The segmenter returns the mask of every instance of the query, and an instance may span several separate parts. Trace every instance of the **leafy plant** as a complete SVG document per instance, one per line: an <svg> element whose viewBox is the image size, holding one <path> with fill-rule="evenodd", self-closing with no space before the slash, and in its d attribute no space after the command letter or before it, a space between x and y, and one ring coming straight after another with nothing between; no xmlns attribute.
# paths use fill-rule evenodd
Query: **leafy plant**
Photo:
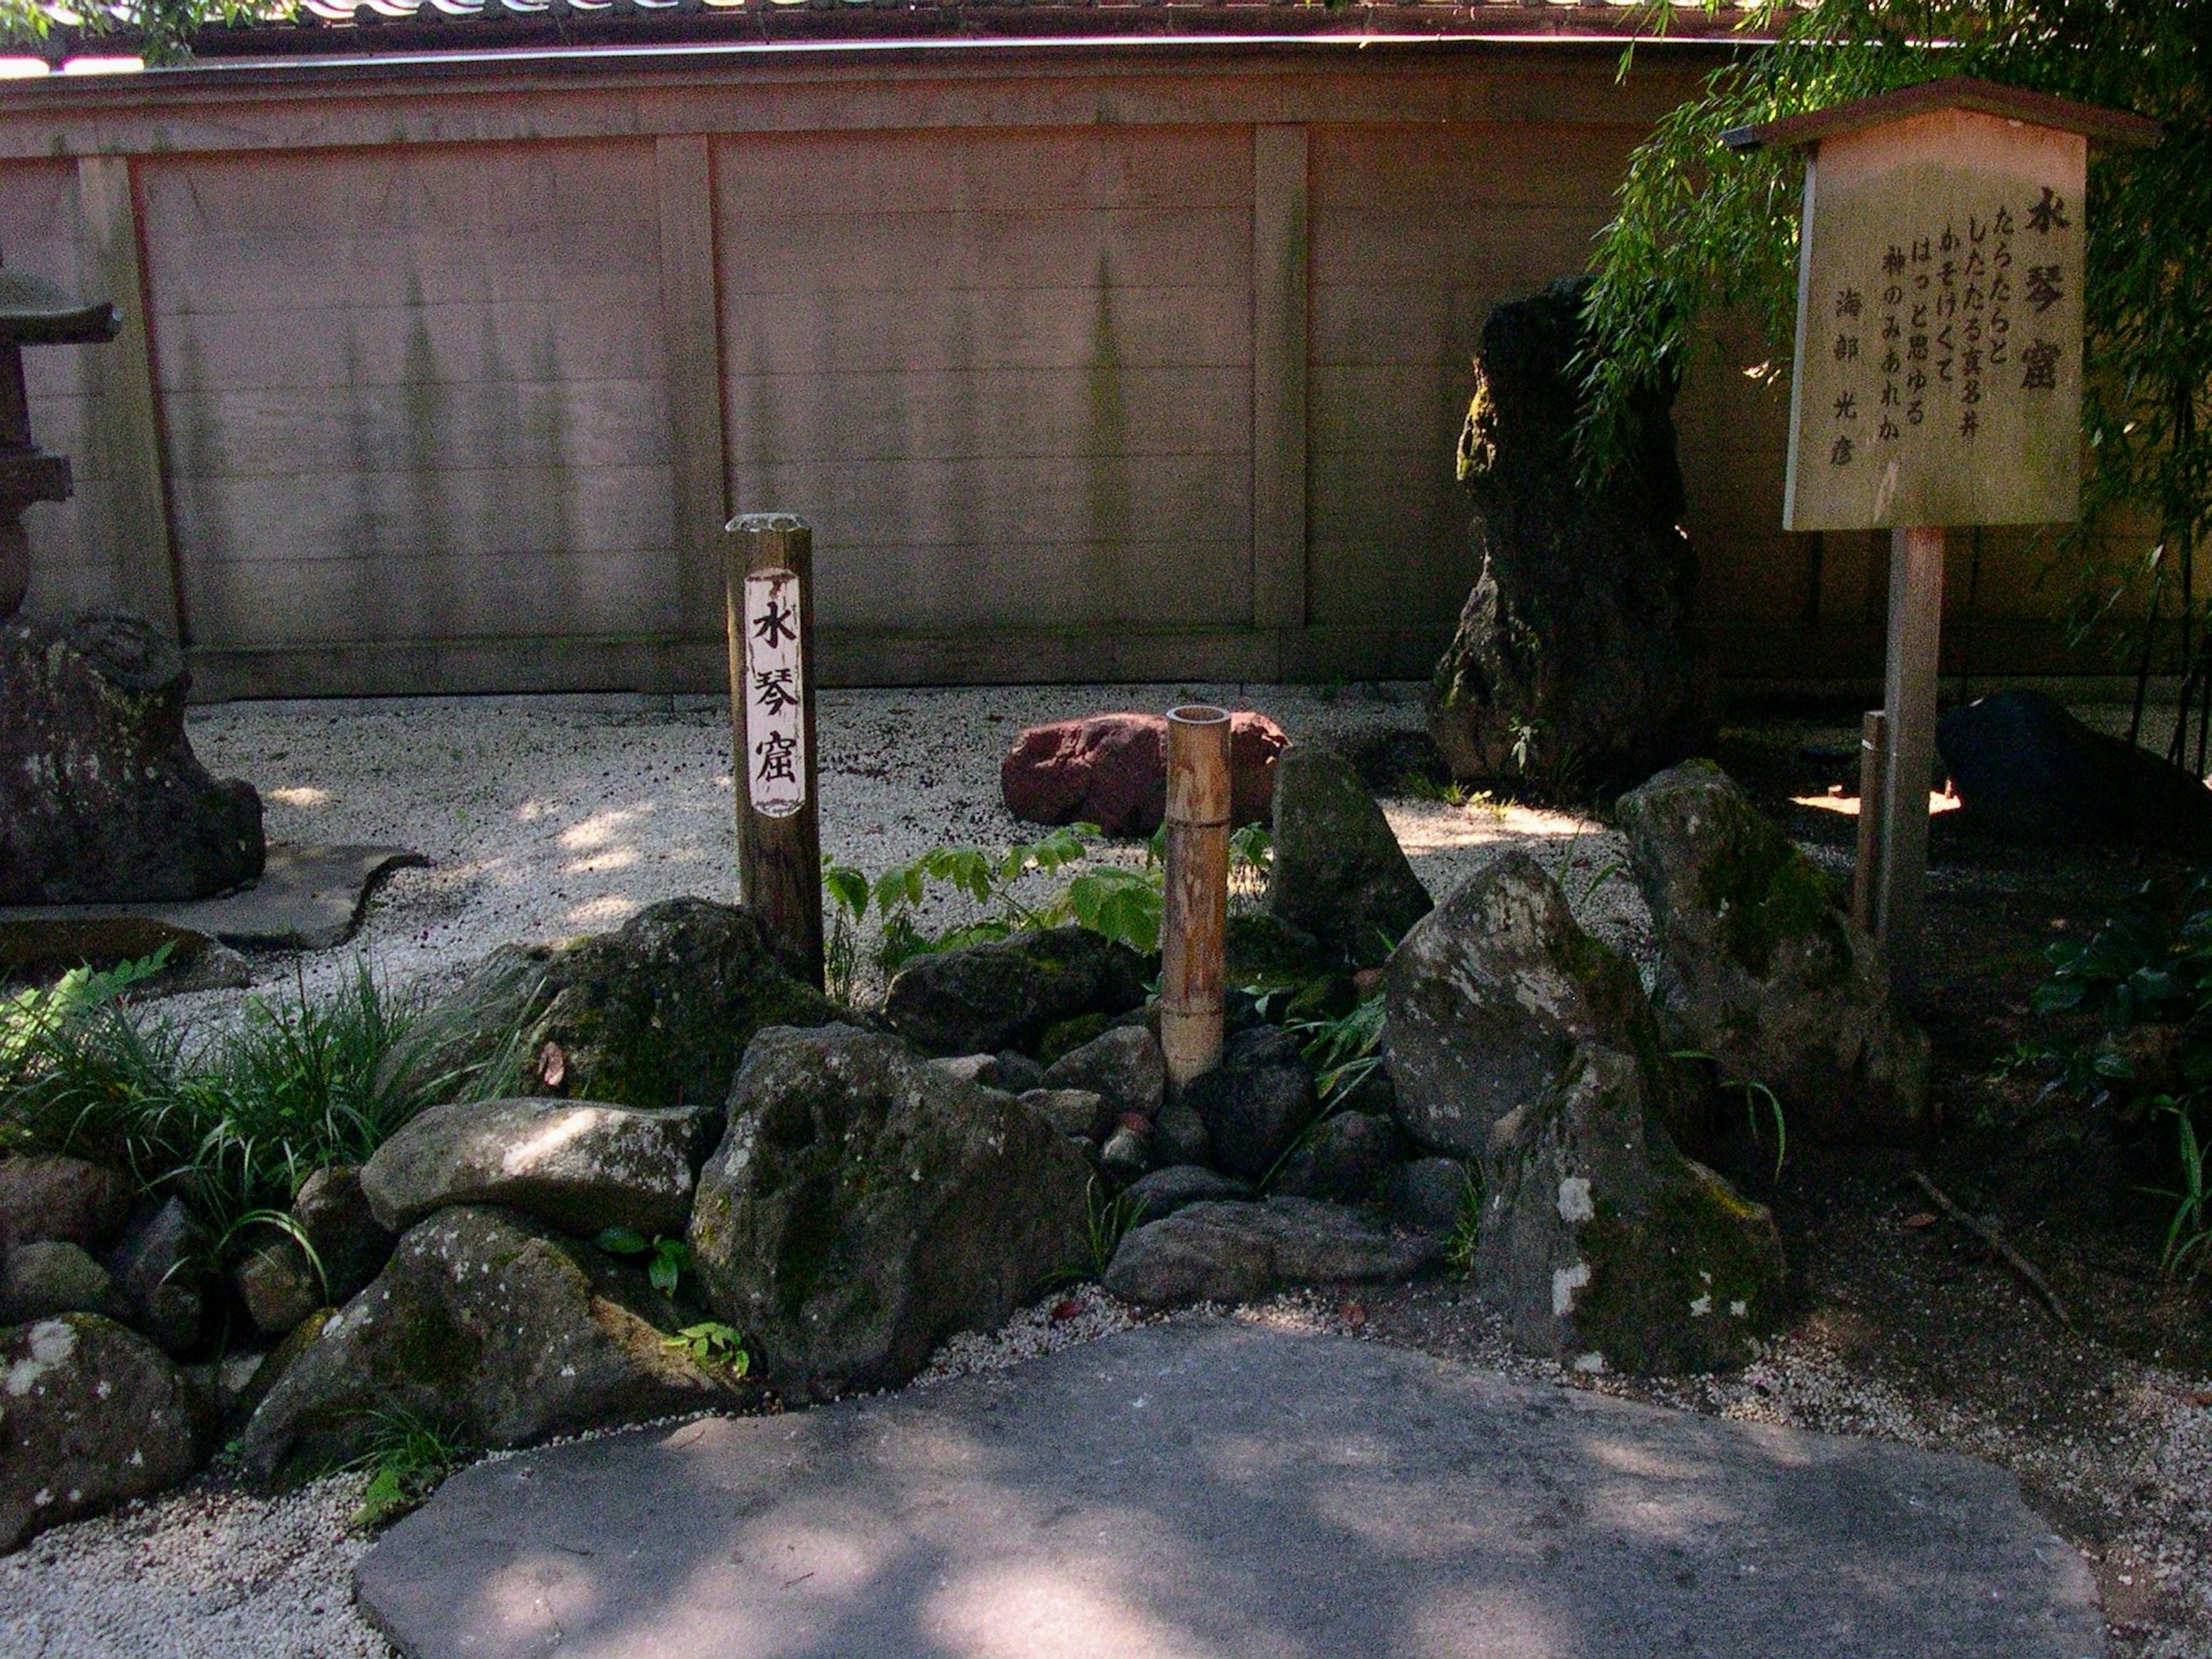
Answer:
<svg viewBox="0 0 2212 1659"><path fill-rule="evenodd" d="M694 1363L705 1369L723 1370L732 1382L744 1380L750 1372L750 1356L738 1333L727 1324L714 1321L703 1321L684 1327L664 1340L663 1346L684 1352Z"/></svg>
<svg viewBox="0 0 2212 1659"><path fill-rule="evenodd" d="M1478 1168L1468 1164L1462 1169L1462 1189L1454 1225L1445 1241L1443 1258L1447 1269L1459 1278L1468 1278L1474 1273L1479 1242L1484 1191Z"/></svg>
<svg viewBox="0 0 2212 1659"><path fill-rule="evenodd" d="M362 1503L351 1518L353 1526L368 1530L382 1527L416 1508L431 1495L453 1469L471 1456L476 1449L464 1431L436 1424L402 1407L392 1407L368 1413L371 1426L367 1449L361 1455L341 1467L346 1470L368 1469L371 1476Z"/></svg>
<svg viewBox="0 0 2212 1659"><path fill-rule="evenodd" d="M629 1227L610 1226L595 1237L594 1244L605 1253L623 1257L650 1256L647 1265L649 1282L664 1294L675 1295L684 1275L693 1271L693 1258L689 1245L682 1239L663 1236L649 1240Z"/></svg>
<svg viewBox="0 0 2212 1659"><path fill-rule="evenodd" d="M1774 1175L1778 1180L1786 1162L1786 1118L1779 1098L1770 1085L1758 1079L1733 1079L1721 1074L1717 1085L1724 1091L1739 1092L1743 1097L1750 1132L1754 1144L1763 1144L1762 1124L1771 1125L1777 1146ZM1717 1057L1706 1051L1692 1049L1673 1050L1672 1058L1678 1061L1705 1061L1720 1068Z"/></svg>
<svg viewBox="0 0 2212 1659"><path fill-rule="evenodd" d="M1299 1040L1304 1055L1316 1073L1316 1089L1325 1108L1341 1103L1384 1062L1380 1047L1385 1027L1384 998L1378 994L1361 1002L1346 1014L1332 1018L1295 1019L1286 1023L1285 1029Z"/></svg>
<svg viewBox="0 0 2212 1659"><path fill-rule="evenodd" d="M1095 1276L1103 1277L1126 1234L1141 1223L1147 1207L1146 1199L1127 1190L1106 1198L1099 1183L1094 1177L1086 1190L1089 1255Z"/></svg>
<svg viewBox="0 0 2212 1659"><path fill-rule="evenodd" d="M836 863L825 854L823 862L823 886L830 908L830 923L824 945L825 990L835 1001L849 1006L853 998L860 959L860 929L868 905L871 887L864 872L854 867Z"/></svg>

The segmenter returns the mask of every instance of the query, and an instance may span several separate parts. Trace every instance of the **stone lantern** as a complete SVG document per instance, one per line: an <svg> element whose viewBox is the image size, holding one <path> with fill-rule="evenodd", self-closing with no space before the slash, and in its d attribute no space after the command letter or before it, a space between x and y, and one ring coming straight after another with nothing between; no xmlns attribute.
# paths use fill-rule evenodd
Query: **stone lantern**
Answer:
<svg viewBox="0 0 2212 1659"><path fill-rule="evenodd" d="M112 340L121 323L120 313L108 302L79 303L44 279L22 271L0 269L0 620L13 616L20 607L29 581L28 535L21 522L22 511L34 502L66 501L74 491L69 458L40 451L32 440L21 349L26 346L94 343Z"/></svg>

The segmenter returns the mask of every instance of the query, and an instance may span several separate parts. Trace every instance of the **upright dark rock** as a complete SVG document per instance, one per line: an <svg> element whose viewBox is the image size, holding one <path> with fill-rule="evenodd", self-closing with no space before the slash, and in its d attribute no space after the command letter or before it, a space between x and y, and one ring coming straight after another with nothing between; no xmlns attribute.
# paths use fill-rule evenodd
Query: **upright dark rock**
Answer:
<svg viewBox="0 0 2212 1659"><path fill-rule="evenodd" d="M2098 845L2139 842L2200 852L2212 846L2212 794L2191 771L2083 724L2055 698L2032 690L2008 690L1954 709L1939 720L1936 744L1960 796L1966 823L2009 839L2052 845Z"/></svg>
<svg viewBox="0 0 2212 1659"><path fill-rule="evenodd" d="M249 783L212 779L192 753L183 724L188 674L177 648L143 619L120 611L85 612L58 626L17 620L0 625L0 904L182 902L206 897L258 878L264 852L260 801Z"/></svg>
<svg viewBox="0 0 2212 1659"><path fill-rule="evenodd" d="M1350 962L1378 964L1415 923L1432 908L1432 900L1407 860L1386 818L1349 761L1325 747L1297 743L1286 750L1277 764L1273 827L1273 854L1265 904L1267 913Z"/></svg>
<svg viewBox="0 0 2212 1659"><path fill-rule="evenodd" d="M1458 465L1473 510L1469 535L1480 572L1431 685L1431 732L1453 773L1461 779L1518 775L1579 790L1613 792L1711 746L1719 709L1717 676L1690 629L1696 562L1680 525L1684 502L1671 416L1674 387L1653 386L1635 402L1628 453L1601 487L1582 484L1572 439L1581 398L1570 364L1582 344L1580 315L1587 280L1557 281L1532 298L1495 307L1484 327Z"/></svg>

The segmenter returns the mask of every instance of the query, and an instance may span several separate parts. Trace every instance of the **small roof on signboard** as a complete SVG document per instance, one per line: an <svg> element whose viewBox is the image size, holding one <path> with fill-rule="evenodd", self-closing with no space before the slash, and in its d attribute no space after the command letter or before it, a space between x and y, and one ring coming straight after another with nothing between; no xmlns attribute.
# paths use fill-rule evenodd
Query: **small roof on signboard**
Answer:
<svg viewBox="0 0 2212 1659"><path fill-rule="evenodd" d="M100 343L112 339L120 325L120 314L106 301L86 303L70 298L48 280L19 270L0 269L0 344L43 344Z"/></svg>
<svg viewBox="0 0 2212 1659"><path fill-rule="evenodd" d="M1814 143L1826 137L1941 110L1961 109L2082 135L2094 141L2140 147L2155 145L2161 136L2159 124L2142 116L1959 75L1939 79L1724 133L1722 142L1738 153Z"/></svg>

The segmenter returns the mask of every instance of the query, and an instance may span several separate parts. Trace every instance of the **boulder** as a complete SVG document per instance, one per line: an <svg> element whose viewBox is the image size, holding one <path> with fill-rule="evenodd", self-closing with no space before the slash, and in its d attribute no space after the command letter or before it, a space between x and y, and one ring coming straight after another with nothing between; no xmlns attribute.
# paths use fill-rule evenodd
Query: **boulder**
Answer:
<svg viewBox="0 0 2212 1659"><path fill-rule="evenodd" d="M0 1269L0 1324L15 1325L73 1313L97 1314L120 1322L129 1311L129 1302L106 1268L77 1244L61 1241L42 1241L27 1244L9 1254Z"/></svg>
<svg viewBox="0 0 2212 1659"><path fill-rule="evenodd" d="M0 905L180 902L208 897L258 878L264 851L260 800L249 783L212 779L193 754L184 727L188 674L178 647L142 618L118 611L92 611L55 625L16 619L0 623Z"/></svg>
<svg viewBox="0 0 2212 1659"><path fill-rule="evenodd" d="M1060 1057L1044 1072L1044 1088L1091 1091L1106 1098L1115 1117L1130 1113L1149 1121L1157 1115L1163 1100L1166 1082L1165 1058L1155 1033L1143 1025L1120 1025Z"/></svg>
<svg viewBox="0 0 2212 1659"><path fill-rule="evenodd" d="M448 1103L420 1113L386 1141L361 1169L360 1188L378 1224L398 1232L434 1211L455 1204L497 1203L588 1239L611 1226L626 1227L647 1237L681 1234L688 1222L695 1175L720 1127L720 1110L699 1105L650 1109L542 1097Z"/></svg>
<svg viewBox="0 0 2212 1659"><path fill-rule="evenodd" d="M362 1183L361 1170L355 1166L332 1165L312 1172L295 1193L290 1213L319 1263L329 1300L335 1304L347 1302L381 1271L396 1242L396 1234L379 1222Z"/></svg>
<svg viewBox="0 0 2212 1659"><path fill-rule="evenodd" d="M1121 1122L1107 1138L1098 1152L1099 1169L1115 1182L1125 1185L1139 1180L1152 1168L1154 1161L1150 1134L1136 1126L1141 1120L1131 1120Z"/></svg>
<svg viewBox="0 0 2212 1659"><path fill-rule="evenodd" d="M1312 934L1265 909L1232 914L1228 919L1224 940L1224 982L1231 988L1261 990L1299 989L1341 974L1344 959L1322 945Z"/></svg>
<svg viewBox="0 0 2212 1659"><path fill-rule="evenodd" d="M130 1322L173 1355L191 1348L198 1339L204 1314L204 1261L207 1248L205 1236L179 1200L173 1196L158 1201L142 1200L108 1258L108 1267L132 1308Z"/></svg>
<svg viewBox="0 0 2212 1659"><path fill-rule="evenodd" d="M1077 926L1022 932L1006 939L923 956L907 963L891 981L884 1015L896 1033L928 1054L957 1055L1006 1048L1032 1049L1053 1027L1086 1016L1114 1016L1141 1005L1145 998L1146 961L1127 946Z"/></svg>
<svg viewBox="0 0 2212 1659"><path fill-rule="evenodd" d="M2139 842L2198 849L2212 842L2212 793L2187 769L2087 726L2046 693L2011 689L1951 710L1937 723L1937 747L1960 800L1962 822L2007 838L2045 844L2086 846Z"/></svg>
<svg viewBox="0 0 2212 1659"><path fill-rule="evenodd" d="M1581 313L1587 278L1556 282L1529 299L1496 306L1485 323L1474 365L1475 389L1460 445L1459 471L1473 511L1468 538L1479 574L1430 689L1431 735L1458 778L1525 777L1552 787L1611 793L1711 746L1720 714L1716 670L1692 630L1697 562L1682 530L1683 495L1671 417L1674 386L1651 385L1630 402L1621 459L1601 483L1583 483L1573 438L1581 405L1580 375L1570 364L1582 346Z"/></svg>
<svg viewBox="0 0 2212 1659"><path fill-rule="evenodd" d="M0 1330L0 1551L11 1550L37 1533L159 1492L186 1476L198 1461L207 1427L184 1376L146 1339L97 1316L76 1314Z"/></svg>
<svg viewBox="0 0 2212 1659"><path fill-rule="evenodd" d="M1164 816L1167 722L1161 714L1111 713L1027 728L1001 763L1002 795L1006 807L1017 818L1043 824L1093 823L1111 836L1147 836L1158 830ZM1267 817L1276 759L1288 741L1279 726L1262 714L1238 710L1231 716L1231 815L1237 824L1264 822Z"/></svg>
<svg viewBox="0 0 2212 1659"><path fill-rule="evenodd" d="M726 1370L702 1366L667 1338L686 1319L673 1303L651 1287L644 1273L516 1214L487 1206L460 1206L439 1211L404 1234L379 1278L326 1322L268 1391L238 1443L240 1462L250 1477L268 1481L359 1455L380 1410L404 1409L487 1448L514 1447L557 1433L734 1404L743 1397Z"/></svg>
<svg viewBox="0 0 2212 1659"><path fill-rule="evenodd" d="M1771 1213L1739 1195L1718 1174L1682 1156L1647 1109L1641 1066L1632 1056L1593 1044L1578 1047L1551 1091L1511 1112L1493 1128L1484 1159L1484 1206L1474 1271L1477 1290L1504 1315L1516 1345L1583 1369L1653 1373L1702 1370L1741 1364L1755 1355L1758 1339L1779 1327L1784 1311L1784 1257Z"/></svg>
<svg viewBox="0 0 2212 1659"><path fill-rule="evenodd" d="M1461 1224L1470 1196L1480 1197L1480 1187L1467 1164L1455 1158L1432 1157L1413 1159L1391 1170L1388 1185L1388 1203L1391 1212L1405 1224L1442 1235L1450 1235Z"/></svg>
<svg viewBox="0 0 2212 1659"><path fill-rule="evenodd" d="M1255 1181L1264 1178L1319 1111L1314 1079L1295 1040L1279 1028L1263 1024L1226 1039L1219 1065L1186 1084L1180 1098L1203 1121L1214 1165L1227 1173Z"/></svg>
<svg viewBox="0 0 2212 1659"><path fill-rule="evenodd" d="M1404 1134L1389 1117L1359 1111L1340 1111L1314 1126L1289 1154L1269 1188L1272 1193L1353 1205L1382 1197L1393 1169L1405 1158L1407 1149Z"/></svg>
<svg viewBox="0 0 2212 1659"><path fill-rule="evenodd" d="M1432 900L1411 868L1386 818L1346 759L1320 746L1302 743L1289 749L1278 764L1273 811L1273 854L1264 906L1266 912L1310 936L1328 951L1358 964L1380 963L1416 921L1432 908Z"/></svg>
<svg viewBox="0 0 2212 1659"><path fill-rule="evenodd" d="M1091 1168L1072 1141L1008 1096L945 1077L892 1038L848 1029L765 1032L751 1048L732 1093L726 1134L700 1176L690 1237L703 1291L718 1314L755 1341L768 1377L792 1399L903 1382L947 1335L998 1324L1055 1274L1079 1268L1087 1258Z"/></svg>
<svg viewBox="0 0 2212 1659"><path fill-rule="evenodd" d="M74 1158L42 1154L0 1158L0 1255L35 1242L59 1239L94 1251L106 1245L123 1226L131 1208L131 1182L117 1171Z"/></svg>
<svg viewBox="0 0 2212 1659"><path fill-rule="evenodd" d="M1101 1141L1114 1131L1117 1114L1103 1096L1085 1089L1039 1089L1026 1091L1017 1097L1021 1105L1041 1117L1063 1135L1094 1143Z"/></svg>
<svg viewBox="0 0 2212 1659"><path fill-rule="evenodd" d="M1250 1183L1194 1164L1180 1164L1155 1169L1131 1184L1125 1194L1138 1223L1159 1220L1200 1202L1251 1200L1257 1194Z"/></svg>
<svg viewBox="0 0 2212 1659"><path fill-rule="evenodd" d="M956 1079L1018 1096L1044 1086L1044 1067L1036 1061L1012 1049L997 1054L987 1054L937 1058L928 1062L934 1067Z"/></svg>
<svg viewBox="0 0 2212 1659"><path fill-rule="evenodd" d="M1929 1060L1929 1042L1891 996L1887 967L1877 943L1848 918L1825 873L1784 836L1716 764L1698 760L1659 774L1617 804L1635 878L1652 912L1661 963L1656 1001L1676 1046L1711 1054L1727 1079L1759 1081L1773 1090L1790 1119L1823 1139L1911 1133L1925 1119Z"/></svg>
<svg viewBox="0 0 2212 1659"><path fill-rule="evenodd" d="M687 896L649 906L613 933L585 937L558 946L507 946L492 953L455 994L426 1016L418 1038L399 1047L386 1069L426 1079L444 1078L471 1067L495 1066L498 1088L516 1096L560 1096L642 1107L721 1104L748 1042L765 1025L824 1025L842 1017L834 1004L787 971L747 908Z"/></svg>
<svg viewBox="0 0 2212 1659"><path fill-rule="evenodd" d="M1166 1100L1152 1124L1152 1149L1156 1164L1165 1167L1211 1164L1214 1156L1211 1134L1202 1116L1188 1100L1180 1096Z"/></svg>
<svg viewBox="0 0 2212 1659"><path fill-rule="evenodd" d="M287 1234L277 1234L245 1250L230 1267L230 1285L258 1331L265 1337L283 1336L326 1301L319 1273L296 1241Z"/></svg>
<svg viewBox="0 0 2212 1659"><path fill-rule="evenodd" d="M1462 1158L1481 1154L1493 1125L1509 1113L1550 1093L1577 1046L1589 1041L1635 1055L1644 1068L1646 1094L1669 1129L1702 1137L1698 1102L1681 1081L1633 965L1577 926L1557 884L1527 854L1516 851L1503 854L1482 868L1410 933L1385 970L1385 1052L1399 1122L1419 1146Z"/></svg>
<svg viewBox="0 0 2212 1659"><path fill-rule="evenodd" d="M1127 1232L1121 1240L1104 1276L1105 1287L1115 1295L1145 1305L1164 1306L1198 1301L1246 1302L1291 1284L1401 1280L1435 1261L1438 1249L1433 1237L1379 1229L1352 1211L1306 1199L1278 1196L1261 1202L1200 1201Z"/></svg>

